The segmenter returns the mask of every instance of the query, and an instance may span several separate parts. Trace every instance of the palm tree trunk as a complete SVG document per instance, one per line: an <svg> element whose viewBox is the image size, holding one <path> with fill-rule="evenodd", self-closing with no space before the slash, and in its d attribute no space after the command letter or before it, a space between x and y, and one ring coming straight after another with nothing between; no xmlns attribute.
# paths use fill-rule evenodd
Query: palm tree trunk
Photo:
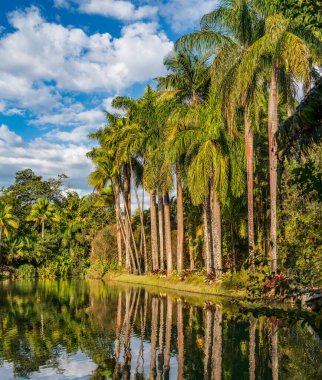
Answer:
<svg viewBox="0 0 322 380"><path fill-rule="evenodd" d="M136 258L137 263L136 265L134 259L133 262L133 270L136 275L138 271L139 274L141 274L140 262L138 253L135 239L133 231L131 224L130 215L127 207L128 207L126 203L125 202L126 213L126 217L128 221L129 225L130 232L130 236L131 236ZM131 253L131 245L130 247L130 255Z"/></svg>
<svg viewBox="0 0 322 380"><path fill-rule="evenodd" d="M41 223L42 233L41 231L42 240L44 240L45 236L45 222L44 218L41 219Z"/></svg>
<svg viewBox="0 0 322 380"><path fill-rule="evenodd" d="M190 270L194 270L195 266L194 254L194 250L192 246L192 243L193 239L191 235L191 233L190 231L189 238L189 256L190 266Z"/></svg>
<svg viewBox="0 0 322 380"><path fill-rule="evenodd" d="M211 227L213 243L213 253L214 257L213 259L215 274L217 280L222 270L222 263L221 240L221 208L219 199L217 195L213 181L212 179L210 186L210 194L211 200L210 198L211 210Z"/></svg>
<svg viewBox="0 0 322 380"><path fill-rule="evenodd" d="M163 200L163 196L161 196L159 191L158 198L158 212L159 232L159 240L160 258L160 269L164 271L164 213Z"/></svg>
<svg viewBox="0 0 322 380"><path fill-rule="evenodd" d="M248 243L249 257L250 273L253 274L255 273L255 250L254 227L254 216L253 193L253 134L249 118L249 111L247 106L245 109L244 121L245 131L246 164L247 178L247 184L248 218Z"/></svg>
<svg viewBox="0 0 322 380"><path fill-rule="evenodd" d="M132 164L130 163L132 178L133 178L133 182L136 199L139 211L141 227L141 235L143 248L144 266L144 271L146 272L148 271L147 258L146 243L146 239L144 225L143 211L142 210L138 194L137 185L134 179ZM141 252L141 258L142 256L142 250ZM139 265L140 267L140 262Z"/></svg>
<svg viewBox="0 0 322 380"><path fill-rule="evenodd" d="M156 196L155 191L151 191L150 194L150 208L151 230L151 245L152 265L152 269L155 270L159 269L158 260L158 250L157 229L157 225L156 204Z"/></svg>
<svg viewBox="0 0 322 380"><path fill-rule="evenodd" d="M121 217L119 220L119 224L121 228L121 232L124 243L126 245L127 240L126 239L125 229L124 222ZM129 253L130 259L132 263L132 267L135 268L135 262L131 246L130 244L129 249ZM130 267L131 269L131 266Z"/></svg>
<svg viewBox="0 0 322 380"><path fill-rule="evenodd" d="M184 341L183 320L183 304L180 298L177 302L177 319L178 339L177 337L178 345L178 374L177 379L179 380L183 380L184 378Z"/></svg>
<svg viewBox="0 0 322 380"><path fill-rule="evenodd" d="M183 253L184 233L184 225L183 202L183 191L182 187L180 170L178 168L177 171L177 270L180 274L183 270Z"/></svg>
<svg viewBox="0 0 322 380"><path fill-rule="evenodd" d="M173 305L171 297L168 294L167 299L167 305L166 326L165 347L165 376L163 377L167 378L169 376L170 366L171 343L172 325L172 311Z"/></svg>
<svg viewBox="0 0 322 380"><path fill-rule="evenodd" d="M121 216L120 195L120 189L118 184L116 184L115 187L115 200L116 220L116 234L117 240L118 260L118 265L121 269L122 265L122 234L120 220L121 220Z"/></svg>
<svg viewBox="0 0 322 380"><path fill-rule="evenodd" d="M206 270L207 274L211 274L214 270L214 257L213 250L214 244L213 246L212 225L211 210L210 197L210 193L207 197L206 195L203 205L204 211L203 216L204 214L204 230L205 258Z"/></svg>
<svg viewBox="0 0 322 380"><path fill-rule="evenodd" d="M268 126L269 148L269 162L270 196L270 249L271 269L271 273L275 273L277 269L277 143L275 137L278 125L278 99L277 76L277 69L275 64L273 64L271 76L268 111Z"/></svg>
<svg viewBox="0 0 322 380"><path fill-rule="evenodd" d="M125 211L127 207L130 215L131 212L131 205L129 209L130 201L130 174L127 165L125 165L124 168L124 189L123 194ZM125 254L126 257L125 262L125 266L128 271L130 271L131 266L130 259L130 225L127 216L125 218ZM125 213L126 215L126 210Z"/></svg>
<svg viewBox="0 0 322 380"><path fill-rule="evenodd" d="M151 351L150 372L150 379L155 379L156 377L156 351L157 339L158 317L158 298L153 296L152 301L152 306L151 304L152 309L151 326Z"/></svg>
<svg viewBox="0 0 322 380"><path fill-rule="evenodd" d="M166 248L167 270L167 274L168 276L172 274L173 269L172 258L172 246L171 229L170 208L170 201L168 192L166 192L164 196L164 212L165 224L164 222L165 230L165 240Z"/></svg>
<svg viewBox="0 0 322 380"><path fill-rule="evenodd" d="M143 249L144 253L144 263L145 273L149 272L148 271L148 259L146 247L146 240L145 243L145 248ZM144 195L145 197L144 187L142 187L142 214L144 211ZM144 218L143 219L143 231L144 229ZM145 232L144 230L144 234L145 236ZM144 214L142 215L144 216Z"/></svg>
<svg viewBox="0 0 322 380"><path fill-rule="evenodd" d="M214 191L214 202L213 206L214 210L214 217L213 221L214 225L214 229L215 233L213 237L214 243L214 261L215 265L216 279L222 272L222 250L221 239L222 241L221 232L221 208L220 201L217 195L216 191Z"/></svg>

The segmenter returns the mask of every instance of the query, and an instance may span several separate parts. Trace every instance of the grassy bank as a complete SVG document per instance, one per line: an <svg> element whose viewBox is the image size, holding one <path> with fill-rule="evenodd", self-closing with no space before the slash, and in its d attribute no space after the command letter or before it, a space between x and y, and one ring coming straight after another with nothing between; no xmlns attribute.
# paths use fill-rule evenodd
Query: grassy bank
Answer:
<svg viewBox="0 0 322 380"><path fill-rule="evenodd" d="M248 297L245 289L234 287L232 282L230 285L225 282L220 281L212 284L206 284L204 276L198 275L190 275L183 280L179 280L178 276L174 275L170 277L161 277L157 275L134 275L123 272L109 272L105 278L110 281L115 281L125 283L149 286L193 293L198 293L208 295L231 297L243 299Z"/></svg>

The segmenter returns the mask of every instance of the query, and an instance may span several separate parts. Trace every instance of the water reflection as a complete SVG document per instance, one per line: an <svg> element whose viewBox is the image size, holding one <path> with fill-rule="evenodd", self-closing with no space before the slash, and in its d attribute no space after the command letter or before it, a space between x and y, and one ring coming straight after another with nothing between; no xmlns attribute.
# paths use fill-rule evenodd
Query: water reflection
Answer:
<svg viewBox="0 0 322 380"><path fill-rule="evenodd" d="M309 328L298 323L290 324L286 321L263 317L256 319L251 315L245 315L233 308L218 302L201 304L200 300L188 300L177 295L149 292L140 288L106 285L98 282L55 281L35 282L5 282L0 284L0 379L20 378L83 379L239 379L316 379L320 377L319 367L322 358L318 338Z"/></svg>

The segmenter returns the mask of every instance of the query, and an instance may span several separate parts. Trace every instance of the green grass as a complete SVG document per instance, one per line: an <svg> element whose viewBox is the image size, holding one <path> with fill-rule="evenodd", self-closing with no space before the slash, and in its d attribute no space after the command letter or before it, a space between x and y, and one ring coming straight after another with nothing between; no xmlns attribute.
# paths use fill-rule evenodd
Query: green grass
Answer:
<svg viewBox="0 0 322 380"><path fill-rule="evenodd" d="M172 290L218 296L228 296L238 298L245 298L247 295L245 290L240 288L227 287L227 284L220 281L216 283L209 285L205 283L205 277L198 274L189 275L185 280L181 280L175 275L168 277L161 278L157 275L141 275L141 276L129 274L125 272L111 272L106 277L107 280L140 285L146 285L161 288L172 289Z"/></svg>

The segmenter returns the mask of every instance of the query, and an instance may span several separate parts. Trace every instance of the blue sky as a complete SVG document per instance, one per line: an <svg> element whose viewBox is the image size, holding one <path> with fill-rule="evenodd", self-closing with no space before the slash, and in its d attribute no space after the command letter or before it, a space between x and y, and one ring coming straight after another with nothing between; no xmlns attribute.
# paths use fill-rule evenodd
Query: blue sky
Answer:
<svg viewBox="0 0 322 380"><path fill-rule="evenodd" d="M68 185L83 194L90 191L86 183L91 164L84 155L91 148L86 135L104 124L103 109L111 110L111 99L117 95L139 96L147 83L151 82L154 77L165 74L163 58L172 48L174 41L181 35L197 28L201 16L214 8L217 0L139 0L135 1L119 0L0 0L0 188L12 183L16 170L30 168L47 179L63 172L69 176Z"/></svg>

